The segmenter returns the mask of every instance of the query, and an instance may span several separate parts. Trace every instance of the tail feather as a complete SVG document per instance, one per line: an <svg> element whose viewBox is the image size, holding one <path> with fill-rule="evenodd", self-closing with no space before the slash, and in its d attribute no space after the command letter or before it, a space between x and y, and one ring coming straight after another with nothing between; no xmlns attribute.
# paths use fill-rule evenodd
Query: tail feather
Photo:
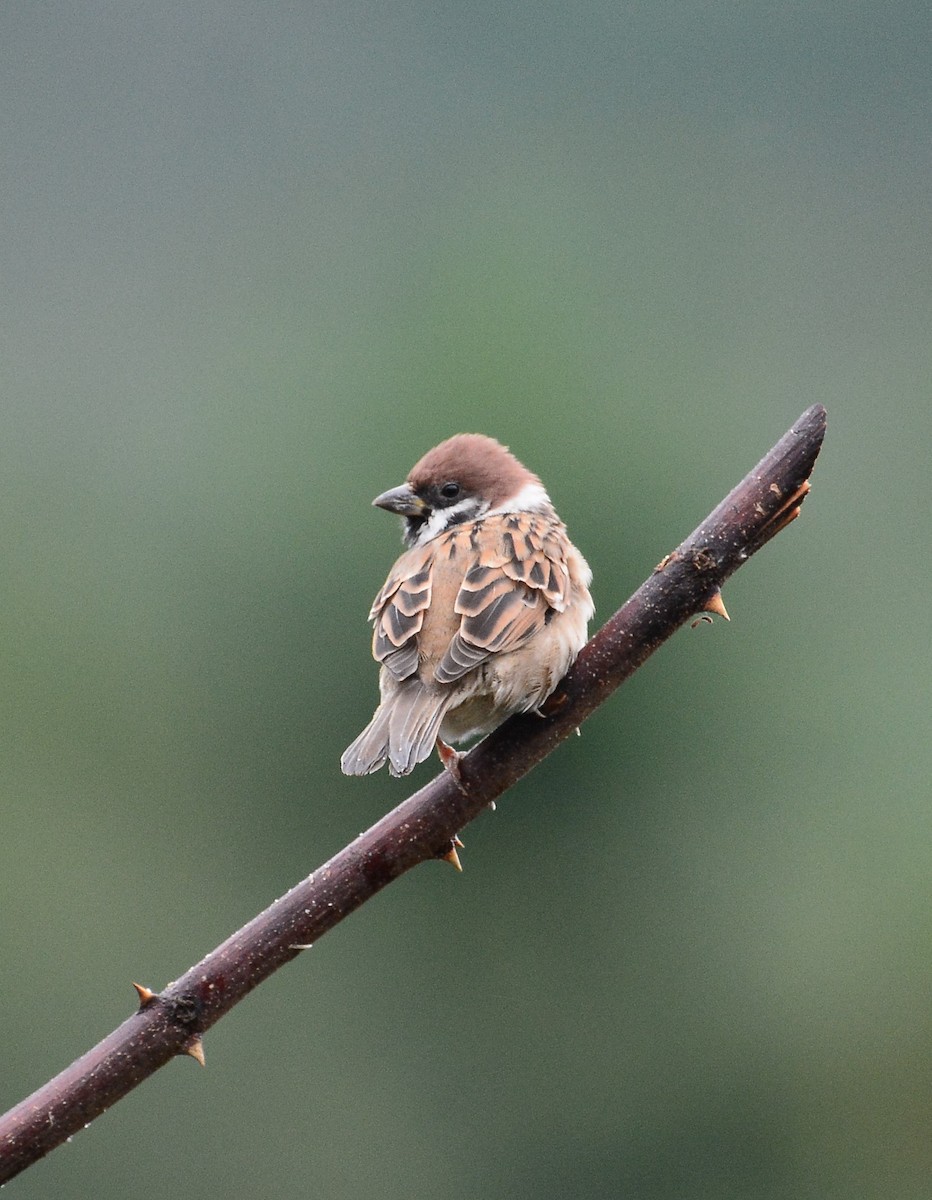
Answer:
<svg viewBox="0 0 932 1200"><path fill-rule="evenodd" d="M344 752L341 758L341 769L345 775L358 776L370 774L383 766L388 756L388 737L389 713L381 705L376 711L371 721Z"/></svg>
<svg viewBox="0 0 932 1200"><path fill-rule="evenodd" d="M341 768L346 775L365 775L376 771L388 761L390 773L396 776L408 775L417 764L429 757L436 742L440 726L453 697L449 691L445 694L426 689L417 678L401 683L378 708L369 724L346 750L341 758Z"/></svg>

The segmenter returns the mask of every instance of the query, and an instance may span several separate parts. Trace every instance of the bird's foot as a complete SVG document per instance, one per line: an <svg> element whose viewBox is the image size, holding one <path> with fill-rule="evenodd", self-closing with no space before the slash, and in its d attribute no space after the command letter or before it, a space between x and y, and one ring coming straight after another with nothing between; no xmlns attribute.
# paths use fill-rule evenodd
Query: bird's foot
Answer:
<svg viewBox="0 0 932 1200"><path fill-rule="evenodd" d="M454 780L463 793L467 793L467 788L461 774L460 762L463 756L457 751L438 737L436 741L436 749L442 764Z"/></svg>

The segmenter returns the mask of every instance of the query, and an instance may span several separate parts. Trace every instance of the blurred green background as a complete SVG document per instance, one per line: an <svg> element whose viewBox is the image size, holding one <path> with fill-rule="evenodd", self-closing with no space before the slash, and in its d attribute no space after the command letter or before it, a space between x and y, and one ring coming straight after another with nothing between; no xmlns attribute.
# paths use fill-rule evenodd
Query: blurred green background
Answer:
<svg viewBox="0 0 932 1200"><path fill-rule="evenodd" d="M129 1015L134 978L158 989L428 778L345 780L337 760L375 705L365 612L399 546L397 523L368 505L437 440L464 429L496 435L541 475L592 567L603 620L813 401L829 408L829 436L802 519L736 576L725 592L733 623L681 631L582 731L466 833L465 875L429 865L397 883L243 1003L206 1038L207 1070L178 1060L10 1187L17 1198L111 1198L144 1191L188 1197L701 1198L932 1197L932 807L929 792L930 99L927 4L545 3L91 3L6 5L0 24L3 190L0 391L0 955L1 1109L18 1101Z"/></svg>

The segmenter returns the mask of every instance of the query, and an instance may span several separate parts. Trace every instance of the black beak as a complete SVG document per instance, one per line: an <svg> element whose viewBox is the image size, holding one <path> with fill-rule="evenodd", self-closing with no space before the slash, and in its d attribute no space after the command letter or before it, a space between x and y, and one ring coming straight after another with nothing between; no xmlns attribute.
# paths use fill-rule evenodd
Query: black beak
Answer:
<svg viewBox="0 0 932 1200"><path fill-rule="evenodd" d="M427 503L416 495L407 482L381 494L372 501L373 505L406 517L425 517L428 507Z"/></svg>

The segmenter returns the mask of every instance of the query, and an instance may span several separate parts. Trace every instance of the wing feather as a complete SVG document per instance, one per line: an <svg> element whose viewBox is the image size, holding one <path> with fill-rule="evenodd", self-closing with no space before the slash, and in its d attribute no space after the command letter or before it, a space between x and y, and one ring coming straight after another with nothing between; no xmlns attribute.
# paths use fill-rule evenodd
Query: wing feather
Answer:
<svg viewBox="0 0 932 1200"><path fill-rule="evenodd" d="M437 538L401 556L372 606L370 617L374 622L373 655L399 683L417 673L421 660L419 644L432 599L434 564L471 561L456 594L454 613L461 618L435 669L434 678L441 684L453 683L495 654L517 649L548 623L554 612L562 612L568 603L570 586L564 527L554 515L539 513L516 513L493 516L469 526L454 528Z"/></svg>
<svg viewBox="0 0 932 1200"><path fill-rule="evenodd" d="M479 562L466 573L454 606L461 619L460 625L435 671L435 678L442 683L452 683L494 654L515 650L535 635L549 620L554 611L563 611L569 599L569 574L565 559L565 542L562 525L552 517L541 514L524 513L492 518L486 522ZM498 524L498 537L487 536L494 531L493 520Z"/></svg>
<svg viewBox="0 0 932 1200"><path fill-rule="evenodd" d="M373 656L400 682L417 672L419 659L417 641L431 600L432 580L429 560L421 549L403 554L395 565L388 579L373 603L369 619L374 621Z"/></svg>

